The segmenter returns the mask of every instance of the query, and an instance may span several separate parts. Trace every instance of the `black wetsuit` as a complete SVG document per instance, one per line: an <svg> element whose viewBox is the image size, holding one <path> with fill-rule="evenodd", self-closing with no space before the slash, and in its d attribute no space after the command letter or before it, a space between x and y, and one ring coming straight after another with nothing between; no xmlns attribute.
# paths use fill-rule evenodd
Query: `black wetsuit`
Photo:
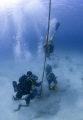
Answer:
<svg viewBox="0 0 83 120"><path fill-rule="evenodd" d="M41 85L41 82L37 83L36 81L38 78L38 77L33 75L31 78L28 78L27 75L24 75L19 78L19 83L17 85L17 89L16 98L21 99L23 95L31 94L30 93L30 92L32 89L33 85L38 87L39 86Z"/></svg>
<svg viewBox="0 0 83 120"><path fill-rule="evenodd" d="M32 86L32 82L29 80L30 81L25 81L21 83L18 83L18 90L16 94L16 98L21 99L23 95L30 94L30 91L32 87L30 86Z"/></svg>

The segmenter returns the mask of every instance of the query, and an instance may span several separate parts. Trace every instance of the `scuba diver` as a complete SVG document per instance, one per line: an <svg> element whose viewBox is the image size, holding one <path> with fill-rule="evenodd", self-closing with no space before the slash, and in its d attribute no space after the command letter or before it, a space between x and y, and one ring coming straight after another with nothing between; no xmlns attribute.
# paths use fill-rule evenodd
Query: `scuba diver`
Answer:
<svg viewBox="0 0 83 120"><path fill-rule="evenodd" d="M46 74L46 77L51 71L52 73L52 68L48 63L45 70Z"/></svg>
<svg viewBox="0 0 83 120"><path fill-rule="evenodd" d="M16 81L13 81L12 83L14 88L14 92L17 92L15 97L14 95L13 98L15 100L20 100L21 99L23 95L25 95L29 94L29 98L28 96L26 100L25 98L25 101L29 101L25 103L29 104L30 100L31 99L35 97L34 95L37 95L37 90L34 90L32 89L34 85L35 86L39 87L40 86L42 82L39 82L39 83L35 81L38 80L38 77L35 75L31 73L33 72L29 71L28 70L27 75L24 75L19 78L19 82L18 85Z"/></svg>
<svg viewBox="0 0 83 120"><path fill-rule="evenodd" d="M38 80L38 77L35 75L31 73L33 72L29 71L28 70L27 75L25 75L25 74L20 77L19 80L19 81L18 85L16 81L13 81L12 83L14 88L14 92L18 92L16 93L16 97L12 96L14 97L14 100L18 100L22 98L23 95L30 94L30 89L31 91L33 86L37 86L37 87L41 85L42 82L37 83L36 80Z"/></svg>
<svg viewBox="0 0 83 120"><path fill-rule="evenodd" d="M52 71L52 67L48 64L47 64L46 68L45 72L46 70L46 78L48 82L48 86L49 90L57 90L58 88L57 83L58 85L58 83L54 74ZM54 84L55 85L51 86L52 82Z"/></svg>
<svg viewBox="0 0 83 120"><path fill-rule="evenodd" d="M53 53L54 49L53 41L59 26L60 26L60 23L58 22L57 21L55 31L53 35L48 41L48 43L44 44L43 47L45 54L46 52L46 57L50 59L50 54ZM46 38L47 38L47 37L46 36Z"/></svg>

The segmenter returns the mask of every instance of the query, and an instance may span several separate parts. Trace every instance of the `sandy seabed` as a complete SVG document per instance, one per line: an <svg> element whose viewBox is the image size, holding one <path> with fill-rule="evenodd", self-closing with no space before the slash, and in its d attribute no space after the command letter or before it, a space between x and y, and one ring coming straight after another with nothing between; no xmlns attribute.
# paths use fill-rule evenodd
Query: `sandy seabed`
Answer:
<svg viewBox="0 0 83 120"><path fill-rule="evenodd" d="M49 91L47 86L48 86L46 79L47 78L44 78L42 96L40 99L36 98L30 102L30 106L26 108L21 108L21 110L17 112L14 112L14 109L16 109L19 103L25 103L25 101L13 101L12 99L12 95L15 95L12 85L12 81L15 80L17 81L19 77L23 74L26 74L27 71L30 70L36 75L38 75L39 79L39 81L41 81L43 70L43 65L44 57L39 56L41 57L32 58L28 60L24 60L19 62L7 61L3 64L2 62L0 69L0 120L44 120L48 119L49 120L83 120L83 54L76 51L71 53L69 52L61 52L61 51L52 55L50 60L47 60L47 64L49 63L52 67L53 71L55 74L57 78L58 83L58 87L59 87L57 91Z"/></svg>

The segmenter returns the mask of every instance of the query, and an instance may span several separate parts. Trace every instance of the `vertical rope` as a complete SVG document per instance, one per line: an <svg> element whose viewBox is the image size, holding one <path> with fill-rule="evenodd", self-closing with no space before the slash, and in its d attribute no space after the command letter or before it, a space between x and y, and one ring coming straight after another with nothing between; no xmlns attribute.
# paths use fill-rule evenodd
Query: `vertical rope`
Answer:
<svg viewBox="0 0 83 120"><path fill-rule="evenodd" d="M51 6L51 0L49 0L49 11L48 24L47 34L46 41L46 45L45 56L44 65L42 78L42 81L43 83L45 69L46 59L46 53L48 42L49 38L49 34L50 22L50 18ZM41 85L41 92L42 92L42 83ZM41 94L41 93L40 93L40 94Z"/></svg>
<svg viewBox="0 0 83 120"><path fill-rule="evenodd" d="M49 12L48 23L47 36L46 45L47 45L49 37L49 33L50 23L50 18L51 6L51 0L49 0Z"/></svg>

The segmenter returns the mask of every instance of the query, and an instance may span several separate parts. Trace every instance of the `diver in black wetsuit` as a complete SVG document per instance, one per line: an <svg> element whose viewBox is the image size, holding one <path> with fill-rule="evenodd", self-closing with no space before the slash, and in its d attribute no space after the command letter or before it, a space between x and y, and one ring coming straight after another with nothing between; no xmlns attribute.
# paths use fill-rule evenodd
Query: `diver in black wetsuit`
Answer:
<svg viewBox="0 0 83 120"><path fill-rule="evenodd" d="M23 94L24 95L30 94L25 98L26 104L27 105L19 105L20 107L23 106L28 106L30 102L30 99L33 99L37 94L37 90L36 89L32 89L34 85L35 86L39 87L40 86L42 82L37 83L36 80L38 80L38 77L34 75L33 75L31 71L29 71L28 70L27 75L24 75L19 78L19 82L18 85L16 81L14 81L12 82L14 89L15 92L17 92L15 98L13 95L13 99L16 100L18 100L22 98Z"/></svg>
<svg viewBox="0 0 83 120"><path fill-rule="evenodd" d="M12 82L14 89L15 92L17 92L16 95L16 97L13 97L16 99L14 100L21 99L23 95L30 94L30 89L31 91L33 86L37 86L37 87L41 85L41 82L37 83L36 80L38 80L38 77L35 75L31 73L33 72L29 71L28 70L27 75L24 75L19 78L19 82L18 85L16 81L14 81Z"/></svg>

